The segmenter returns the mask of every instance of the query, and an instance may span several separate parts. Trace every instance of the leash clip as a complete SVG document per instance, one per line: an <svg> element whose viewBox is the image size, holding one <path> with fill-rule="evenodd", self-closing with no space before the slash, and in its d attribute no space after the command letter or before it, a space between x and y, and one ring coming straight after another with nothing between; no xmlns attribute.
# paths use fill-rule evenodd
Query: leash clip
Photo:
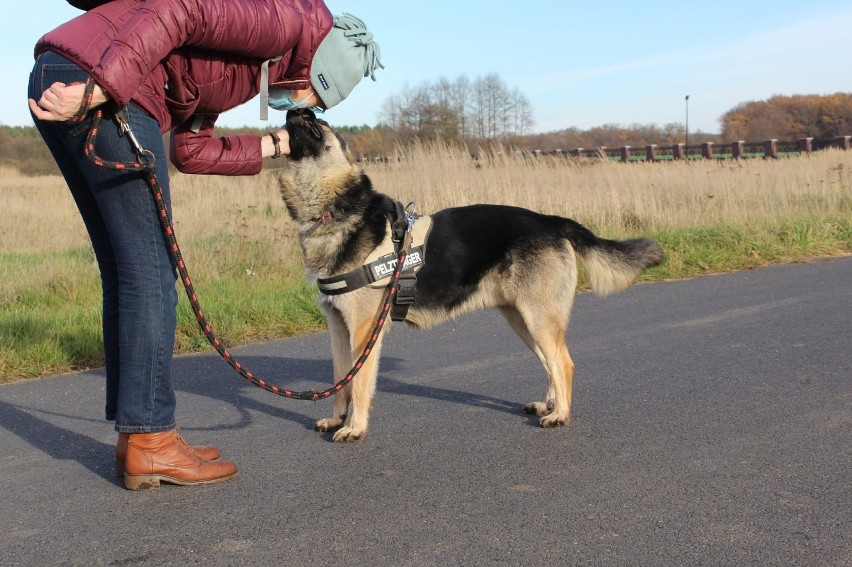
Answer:
<svg viewBox="0 0 852 567"><path fill-rule="evenodd" d="M131 128L128 120L125 118L123 109L115 113L116 120L119 124L121 133L127 136L131 143L135 151L140 158L146 156L146 151L141 146Z"/></svg>
<svg viewBox="0 0 852 567"><path fill-rule="evenodd" d="M407 222L407 232L411 232L416 221L420 216L416 211L417 208L416 201L410 201L406 206L404 210Z"/></svg>
<svg viewBox="0 0 852 567"><path fill-rule="evenodd" d="M152 151L144 149L138 141L130 125L129 121L124 114L124 109L119 109L115 114L115 119L119 125L121 134L126 135L130 142L133 149L137 155L139 163L143 169L153 169L156 159Z"/></svg>

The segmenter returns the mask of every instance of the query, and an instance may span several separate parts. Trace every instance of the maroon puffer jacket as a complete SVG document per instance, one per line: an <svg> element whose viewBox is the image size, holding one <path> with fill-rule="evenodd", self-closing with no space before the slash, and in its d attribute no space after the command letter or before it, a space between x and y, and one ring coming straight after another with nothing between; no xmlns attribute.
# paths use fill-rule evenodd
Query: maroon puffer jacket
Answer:
<svg viewBox="0 0 852 567"><path fill-rule="evenodd" d="M218 138L211 135L218 115L255 97L260 91L261 63L274 57L283 57L269 65L270 84L296 89L308 88L310 63L320 43L332 27L332 16L321 0L115 0L83 14L48 33L39 40L35 49L36 56L47 50L59 53L89 71L96 82L122 107L132 101L157 120L162 132L171 131L171 158L179 170L190 173L238 175L259 173L262 164L259 136L230 136Z"/></svg>

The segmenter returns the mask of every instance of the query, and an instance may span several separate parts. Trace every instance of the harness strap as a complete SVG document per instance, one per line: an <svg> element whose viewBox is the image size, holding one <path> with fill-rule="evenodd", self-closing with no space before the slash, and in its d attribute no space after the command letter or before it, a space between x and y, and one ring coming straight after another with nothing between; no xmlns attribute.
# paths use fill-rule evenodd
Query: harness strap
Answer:
<svg viewBox="0 0 852 567"><path fill-rule="evenodd" d="M366 266L362 266L346 274L325 278L319 278L317 282L320 292L329 295L338 295L356 290L369 285L375 281L370 279L370 273Z"/></svg>
<svg viewBox="0 0 852 567"><path fill-rule="evenodd" d="M390 314L392 321L404 321L411 305L416 301L416 275L414 267L424 262L424 246L417 246L417 255L406 256L406 263L399 275L393 305ZM395 244L395 252L400 253L402 247L407 249L410 245L410 241L414 224L418 216L414 210L416 206L413 202L409 204L414 207L411 213L407 212L407 207L402 207L402 203L396 200L396 223L391 224L394 231L392 238ZM397 238L402 242L408 239L409 245L397 245ZM409 257L417 262L408 262Z"/></svg>
<svg viewBox="0 0 852 567"><path fill-rule="evenodd" d="M416 296L416 275L413 270L401 273L397 283L397 291L390 314L392 321L405 321L410 307L415 302Z"/></svg>
<svg viewBox="0 0 852 567"><path fill-rule="evenodd" d="M395 252L399 252L404 237L407 232L409 232L411 227L404 207L400 201L394 201L394 207L393 216L388 214L389 220L391 224L392 238L395 248Z"/></svg>
<svg viewBox="0 0 852 567"><path fill-rule="evenodd" d="M386 255L373 262L359 267L347 273L326 278L318 278L317 283L320 291L327 295L338 295L350 292L372 284L388 277L394 270L398 252ZM414 274L411 270L423 264L424 246L420 245L409 250L406 263L403 267L403 274L401 278L414 279Z"/></svg>
<svg viewBox="0 0 852 567"><path fill-rule="evenodd" d="M370 285L387 277L398 270L396 255L404 248L410 247L411 230L418 215L408 212L401 202L393 201L393 210L386 212L391 226L391 238L394 248L394 254L389 254L344 274L318 279L317 283L321 293L331 296L344 294ZM411 305L416 301L416 275L414 268L421 266L424 262L424 244L408 250L396 287L396 294L390 316L393 321L404 321ZM408 246L403 245L408 237Z"/></svg>

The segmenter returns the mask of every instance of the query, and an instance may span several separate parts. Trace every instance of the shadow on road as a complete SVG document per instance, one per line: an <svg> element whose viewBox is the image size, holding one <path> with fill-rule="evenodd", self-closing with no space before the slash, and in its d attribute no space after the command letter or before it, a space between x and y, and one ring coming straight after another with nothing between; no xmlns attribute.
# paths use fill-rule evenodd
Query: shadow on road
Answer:
<svg viewBox="0 0 852 567"><path fill-rule="evenodd" d="M57 460L74 460L97 475L114 484L119 484L113 468L114 446L100 442L90 437L55 425L32 415L25 409L4 401L0 401L0 426L24 440L35 448Z"/></svg>
<svg viewBox="0 0 852 567"><path fill-rule="evenodd" d="M516 415L523 412L522 407L517 403L502 399L475 393L432 386L428 385L408 383L391 377L380 375L378 381L378 391L428 399L439 400L467 406L476 407L500 411Z"/></svg>
<svg viewBox="0 0 852 567"><path fill-rule="evenodd" d="M219 358L175 358L175 374L182 377L175 382L177 390L229 403L240 414L240 419L233 423L205 428L211 430L241 429L248 426L251 421L250 411L261 412L272 417L300 424L307 429L313 429L315 418L298 411L303 401L284 398L284 401L275 401L276 395L262 391L241 376ZM407 382L392 376L401 373L405 360L395 357L383 357L376 387L379 393L389 393L454 403L461 405L505 412L514 415L524 414L522 408L518 403L477 393ZM332 367L330 360L317 360L263 356L240 356L240 364L262 379L281 388L296 390L323 390L331 385ZM538 417L529 422L538 427ZM331 404L331 398L320 402Z"/></svg>

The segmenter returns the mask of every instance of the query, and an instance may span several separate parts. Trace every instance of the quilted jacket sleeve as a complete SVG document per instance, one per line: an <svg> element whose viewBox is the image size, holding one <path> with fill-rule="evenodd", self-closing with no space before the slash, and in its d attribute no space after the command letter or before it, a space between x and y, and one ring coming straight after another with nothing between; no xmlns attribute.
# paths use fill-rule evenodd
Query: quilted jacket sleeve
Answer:
<svg viewBox="0 0 852 567"><path fill-rule="evenodd" d="M218 115L204 115L188 120L171 131L170 146L170 160L180 172L192 174L240 175L256 175L262 170L262 158L260 137L256 135L236 135L217 137L213 135L214 126Z"/></svg>
<svg viewBox="0 0 852 567"><path fill-rule="evenodd" d="M269 59L293 49L299 42L303 33L314 33L303 28L317 21L315 10L328 11L321 0L146 0L111 43L92 72L98 82L121 106L126 105L149 74L170 52L180 47L189 46L261 59Z"/></svg>

